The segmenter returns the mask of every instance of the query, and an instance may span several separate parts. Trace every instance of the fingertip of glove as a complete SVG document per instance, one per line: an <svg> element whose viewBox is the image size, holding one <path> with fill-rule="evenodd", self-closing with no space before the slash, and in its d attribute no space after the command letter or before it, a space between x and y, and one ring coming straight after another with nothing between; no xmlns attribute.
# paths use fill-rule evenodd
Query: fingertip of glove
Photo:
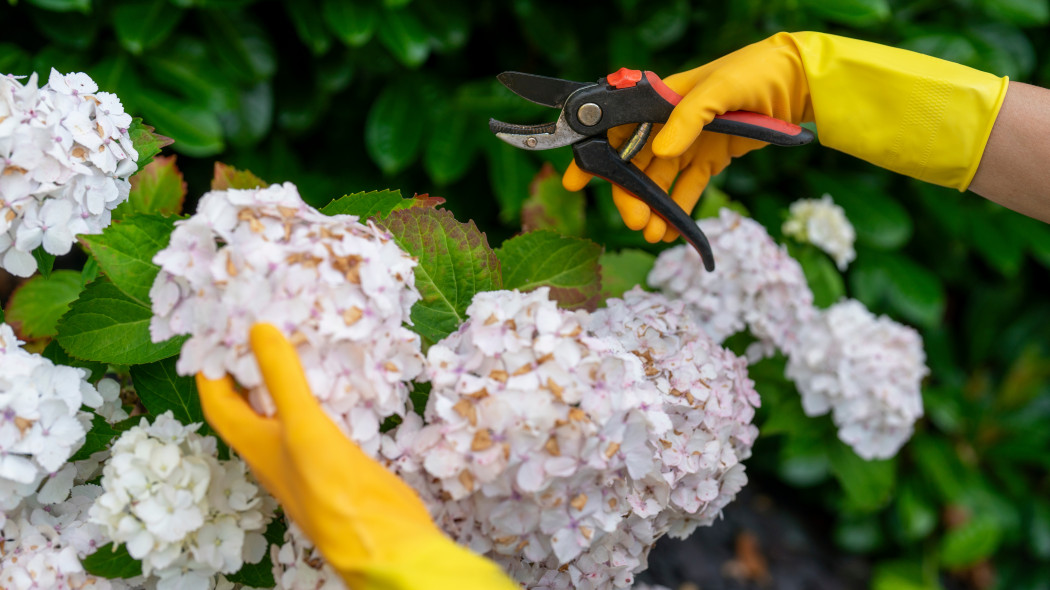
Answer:
<svg viewBox="0 0 1050 590"><path fill-rule="evenodd" d="M682 142L671 126L667 126L654 138L652 145L652 150L655 156L662 158L673 158L679 156L685 152L691 142L681 145Z"/></svg>

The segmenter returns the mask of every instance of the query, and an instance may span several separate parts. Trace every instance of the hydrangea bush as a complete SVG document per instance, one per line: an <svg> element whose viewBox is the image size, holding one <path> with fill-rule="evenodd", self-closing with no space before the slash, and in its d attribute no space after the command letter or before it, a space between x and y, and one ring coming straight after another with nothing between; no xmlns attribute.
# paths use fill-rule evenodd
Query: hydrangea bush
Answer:
<svg viewBox="0 0 1050 590"><path fill-rule="evenodd" d="M217 164L212 186L191 211L182 211L186 190L173 158L154 157L164 141L123 114L118 98L100 91L86 75L52 73L48 84L0 78L0 261L14 275L27 275L0 322L0 580L5 588L342 588L322 557L204 422L192 375L232 375L261 414L274 412L246 339L252 323L277 325L295 345L315 395L344 432L418 491L438 524L456 541L493 559L526 588L625 588L633 585L658 538L687 536L715 521L748 481L746 467L760 434L756 420L768 380L750 374L772 366L798 395L797 406L808 416L826 415L855 460L891 457L906 443L923 411L919 386L927 372L917 332L845 298L817 308L809 274L792 253L798 242L825 249L839 266L851 260L853 228L828 199L794 206L783 233L797 242L779 244L760 223L728 207L698 221L716 253L717 270L706 273L694 249L671 246L629 275L593 241L542 229L521 233L493 249L473 222L457 220L436 198L383 191L345 195L319 210L306 204L292 183L269 185L250 173ZM90 259L82 271L52 270L53 257L70 251L75 237ZM36 305L51 296L62 306Z"/></svg>

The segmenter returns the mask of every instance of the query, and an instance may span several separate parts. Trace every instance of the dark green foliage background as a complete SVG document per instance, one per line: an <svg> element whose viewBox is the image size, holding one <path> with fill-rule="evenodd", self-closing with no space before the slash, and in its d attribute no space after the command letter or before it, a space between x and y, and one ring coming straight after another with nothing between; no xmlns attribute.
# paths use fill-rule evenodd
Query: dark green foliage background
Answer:
<svg viewBox="0 0 1050 590"><path fill-rule="evenodd" d="M264 0L10 0L0 5L0 73L87 71L103 89L118 92L128 110L172 139L193 198L206 191L215 159L252 171L272 182L293 181L316 207L347 193L384 188L441 195L459 220L474 219L494 248L520 229L520 209L543 157L562 170L570 157L567 149L534 155L505 146L488 134L487 117L523 123L553 120L554 113L524 102L499 86L494 74L510 69L588 81L623 66L669 74L704 62L780 30L821 30L915 49L1019 80L1045 84L1050 76L1049 0L792 0L556 2L552 0ZM976 573L994 571L992 588L1050 589L1050 302L1042 285L1050 284L1050 228L976 198L895 176L815 144L800 149L765 149L739 160L715 184L775 232L790 201L829 192L847 210L858 231L858 259L841 282L821 271L826 261L806 265L819 297L826 305L843 292L922 330L932 371L924 392L927 415L910 444L892 461L866 464L836 443L830 421L805 419L793 388L782 377L782 360L765 361L752 370L765 404L758 419L764 433L748 466L753 478L799 492L791 502L818 520L832 519L828 534L841 550L869 555L875 565L872 588L990 587ZM604 186L591 184L585 235L612 250L627 247L658 251L621 226Z"/></svg>

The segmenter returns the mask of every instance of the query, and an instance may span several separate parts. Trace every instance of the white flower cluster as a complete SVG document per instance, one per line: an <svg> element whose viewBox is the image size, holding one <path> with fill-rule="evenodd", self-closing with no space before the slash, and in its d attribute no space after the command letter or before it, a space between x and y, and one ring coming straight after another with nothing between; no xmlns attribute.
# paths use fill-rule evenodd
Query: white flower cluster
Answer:
<svg viewBox="0 0 1050 590"><path fill-rule="evenodd" d="M283 545L271 545L270 552L276 590L346 590L346 586L337 572L330 567L319 552L294 523L289 520Z"/></svg>
<svg viewBox="0 0 1050 590"><path fill-rule="evenodd" d="M834 259L839 270L845 270L856 257L854 246L857 234L842 208L834 203L830 195L826 194L820 199L801 199L791 204L789 211L789 217L782 226L783 233L805 243L811 243L825 252Z"/></svg>
<svg viewBox="0 0 1050 590"><path fill-rule="evenodd" d="M0 76L0 266L16 276L30 276L38 266L31 252L41 245L49 254L62 255L70 251L75 235L98 233L111 222L111 211L128 198L130 187L127 178L136 171L138 156L128 132L132 122L116 95L99 91L94 81L85 73L60 74L52 68L47 85L39 87L35 72L25 84L13 76Z"/></svg>
<svg viewBox="0 0 1050 590"><path fill-rule="evenodd" d="M13 513L1 527L2 539L0 543L0 587L9 590L51 589L60 590L122 590L136 586L143 579L123 580L111 580L90 575L84 571L80 560L108 542L97 525L87 522L87 513L94 500L103 491L98 486L82 485L72 488L72 497L58 504L47 506L29 500Z"/></svg>
<svg viewBox="0 0 1050 590"><path fill-rule="evenodd" d="M876 318L859 302L846 300L826 310L816 309L800 265L772 240L760 224L724 208L717 219L704 219L700 223L718 257L716 272L705 274L695 251L683 245L661 253L649 277L649 283L680 302L718 342L747 326L759 341L760 350L748 349L751 359L777 349L789 357L787 376L797 384L807 415L820 415L831 410L841 438L863 458L891 457L910 436L915 422L922 415L921 382L927 372L921 337L913 330L886 318Z"/></svg>
<svg viewBox="0 0 1050 590"><path fill-rule="evenodd" d="M613 338L642 360L646 374L660 392L664 410L670 417L673 428L651 444L656 449L670 495L657 518L655 528L658 536L666 532L678 538L685 538L699 526L709 526L747 482L742 461L748 458L759 431L752 423L760 399L748 374L746 361L717 345L687 316L684 302L669 300L662 295L635 288L620 299L609 299L606 306L591 315L588 328L599 336ZM636 512L642 514L653 511L650 507Z"/></svg>
<svg viewBox="0 0 1050 590"><path fill-rule="evenodd" d="M747 454L754 433L734 421L751 419L754 388L745 393L746 366L680 332L666 337L658 331L669 324L658 310L649 315L658 323L651 335L639 320L634 351L623 348L610 326L615 320L559 310L544 288L527 294L503 291L477 294L467 312L469 318L456 333L429 348L427 376L433 384L426 411L426 425L411 416L384 442L383 454L399 474L419 491L441 527L457 541L494 559L526 587L593 588L630 586L655 540L684 518L706 521L739 489L738 460ZM694 418L669 417L665 406L693 406ZM683 457L668 446L695 444L696 456ZM729 415L705 418L704 404L728 410ZM668 349L676 339L686 351L676 357ZM683 437L674 432L674 420L692 430ZM641 313L643 293L631 303ZM672 501L673 484L684 490ZM599 335L589 329L590 324L610 335ZM746 396L740 403L729 400L732 395Z"/></svg>
<svg viewBox="0 0 1050 590"><path fill-rule="evenodd" d="M223 462L218 459L215 439L195 433L200 424L184 426L170 412L160 415L151 425L145 417L139 425L124 432L112 443L112 456L105 464L101 482L104 492L95 501L89 512L91 522L101 525L106 536L117 544L125 544L129 554L143 563L143 576L156 575L158 589L210 587L217 573L237 572L244 563L258 563L265 553L267 546L263 533L275 510L275 503L248 477L246 464L237 457Z"/></svg>
<svg viewBox="0 0 1050 590"><path fill-rule="evenodd" d="M248 344L250 327L257 322L269 322L285 333L296 347L313 391L329 414L370 454L378 452L380 422L389 416L405 414L408 396L408 382L423 370L419 336L403 326L418 295L414 285L414 260L372 222L362 225L354 215L325 216L304 203L293 184L284 184L262 189L215 191L204 195L194 216L178 222L169 245L153 258L162 267L150 292L154 316L150 328L155 342L180 334L192 335L183 347L176 369L183 375L201 372L214 379L228 373L249 390L255 409L272 416L274 409Z"/></svg>
<svg viewBox="0 0 1050 590"><path fill-rule="evenodd" d="M10 326L0 323L0 525L3 525L3 512L12 510L25 498L35 493L46 477L45 497L48 501L58 502L64 499L73 483L73 465L63 466L83 443L90 424L89 414L80 410L83 404L97 409L106 401L92 385L85 380L87 373L84 369L55 365L50 360L22 349Z"/></svg>
<svg viewBox="0 0 1050 590"><path fill-rule="evenodd" d="M748 350L749 359L755 360L779 350L789 350L796 339L799 326L813 314L813 296L799 263L771 238L761 224L728 209L722 209L719 217L700 220L699 225L708 238L716 257L716 268L712 273L705 270L695 249L685 246L676 247L661 253L648 277L648 282L672 298L684 301L697 320L718 344L730 336L747 328L758 341Z"/></svg>
<svg viewBox="0 0 1050 590"><path fill-rule="evenodd" d="M912 434L914 424L923 414L920 383L928 372L921 338L916 331L885 317L876 317L862 304L854 300L846 300L824 310L801 330L799 347L790 355L786 373L798 386L805 412L812 417L831 411L841 439L865 459L887 458L893 456Z"/></svg>

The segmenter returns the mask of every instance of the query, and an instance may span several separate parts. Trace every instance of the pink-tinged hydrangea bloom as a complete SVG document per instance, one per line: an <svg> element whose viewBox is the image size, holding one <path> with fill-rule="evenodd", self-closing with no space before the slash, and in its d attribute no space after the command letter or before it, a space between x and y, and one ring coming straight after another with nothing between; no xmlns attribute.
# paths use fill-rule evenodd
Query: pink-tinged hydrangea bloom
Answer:
<svg viewBox="0 0 1050 590"><path fill-rule="evenodd" d="M143 578L110 580L85 573L81 560L108 542L98 525L88 522L87 513L93 501L103 491L98 486L84 485L72 488L72 496L58 504L44 505L29 498L0 525L0 538L5 539L0 545L0 587L12 590L48 589L63 590L123 590L141 586Z"/></svg>
<svg viewBox="0 0 1050 590"><path fill-rule="evenodd" d="M748 374L746 361L719 346L688 315L684 302L670 300L662 295L635 288L620 299L610 299L605 307L591 315L587 327L597 335L615 339L643 362L647 376L660 392L664 410L671 418L673 429L648 442L659 454L663 492L628 497L636 514L646 517L657 514L653 531L656 536L668 533L680 538L687 536L698 526L710 525L746 482L742 461L749 457L759 430L752 423L760 399Z"/></svg>
<svg viewBox="0 0 1050 590"><path fill-rule="evenodd" d="M478 294L467 311L468 319L455 334L429 348L427 375L432 385L425 422L412 416L384 438L383 453L390 467L421 494L439 525L457 541L499 562L517 581L530 588L589 588L630 587L657 538L669 532L686 534L698 524L710 522L743 485L741 461L749 455L756 432L751 423L757 399L744 362L718 347L701 331L686 328L691 320L662 296L636 291L593 314L560 310L548 297L547 288L525 294L505 291Z"/></svg>
<svg viewBox="0 0 1050 590"><path fill-rule="evenodd" d="M38 266L31 252L39 246L52 255L68 254L76 235L100 233L111 222L111 211L128 198L130 187L127 178L137 170L138 154L133 146L128 130L132 121L115 95L98 91L96 84L85 73L61 74L52 69L48 83L40 88L35 73L24 84L15 76L0 76L0 267L18 276L30 276Z"/></svg>
<svg viewBox="0 0 1050 590"><path fill-rule="evenodd" d="M146 418L114 440L111 449L112 456L106 461L101 482L103 493L96 498L89 511L89 522L99 525L106 537L116 544L124 544L132 557L142 561L143 575L157 578L157 587L193 587L198 581L210 588L217 573L235 573L246 563L258 563L266 552L266 543L263 534L277 504L260 489L248 473L246 464L240 459L218 460L215 438L195 433L201 424L185 426L178 422L169 411L157 417L151 425Z"/></svg>
<svg viewBox="0 0 1050 590"><path fill-rule="evenodd" d="M329 414L369 453L378 452L380 422L387 417L406 413L409 381L423 370L419 336L404 326L419 295L414 285L414 260L372 222L363 225L354 215L325 216L304 203L292 184L282 184L263 189L215 191L204 195L194 216L178 222L168 247L153 258L162 267L150 292L154 316L150 331L155 342L180 334L190 334L176 366L183 375L201 372L213 379L228 373L251 391L251 401L258 411L271 415L274 409L248 345L250 327L259 321L276 325L295 345L313 391Z"/></svg>
<svg viewBox="0 0 1050 590"><path fill-rule="evenodd" d="M758 341L747 351L751 360L790 349L796 339L799 328L815 312L812 305L813 297L799 263L771 238L763 226L728 209L723 209L718 217L699 220L699 225L710 241L715 256L716 268L713 272L705 271L697 252L686 244L662 252L648 278L648 282L671 298L683 300L698 322L719 344L730 336L747 328Z"/></svg>
<svg viewBox="0 0 1050 590"><path fill-rule="evenodd" d="M289 521L282 545L271 545L270 552L276 590L346 590L347 587L338 573L327 564L320 553L293 522Z"/></svg>
<svg viewBox="0 0 1050 590"><path fill-rule="evenodd" d="M405 422L388 440L383 453L432 508L436 522L457 541L492 558L514 573L513 565L521 561L538 566L536 572L594 558L592 549L606 536L619 536L631 509L627 499L634 488L661 480L656 451L649 441L672 427L654 386L647 381L641 361L612 340L596 337L583 327L584 316L559 309L544 287L528 294L505 291L478 293L467 311L468 319L457 331L429 349L427 375L432 385L424 426L414 420ZM616 565L606 559L600 567L627 575L640 565L637 559ZM538 580L528 576L518 580L532 587Z"/></svg>
<svg viewBox="0 0 1050 590"><path fill-rule="evenodd" d="M35 493L45 482L44 500L48 503L61 502L68 494L73 481L69 470L59 473L69 458L84 443L86 434L90 427L90 415L80 410L83 404L98 409L105 401L95 388L86 381L87 373L84 369L55 365L50 360L22 349L10 326L0 323L0 511L14 510L22 499Z"/></svg>
<svg viewBox="0 0 1050 590"><path fill-rule="evenodd" d="M877 317L856 300L846 300L822 311L801 328L797 346L790 354L786 373L797 385L806 415L815 416L830 413L839 430L839 437L866 460L892 457L912 434L914 424L922 415L921 382L928 373L921 337L914 329L901 325L886 317Z"/></svg>

